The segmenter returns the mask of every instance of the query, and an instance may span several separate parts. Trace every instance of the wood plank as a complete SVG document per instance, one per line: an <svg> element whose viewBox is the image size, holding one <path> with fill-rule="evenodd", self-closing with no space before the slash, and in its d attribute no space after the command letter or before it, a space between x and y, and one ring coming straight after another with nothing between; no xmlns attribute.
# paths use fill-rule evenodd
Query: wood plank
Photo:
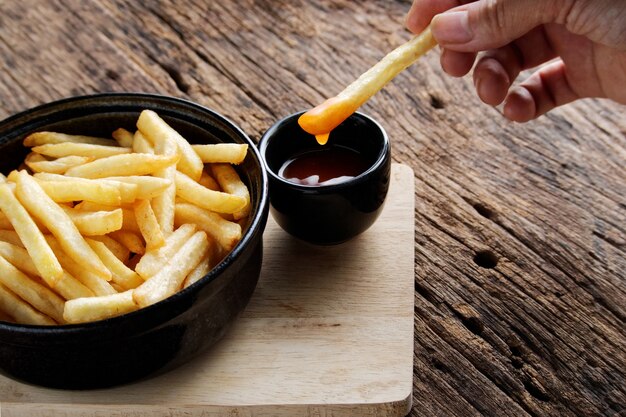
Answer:
<svg viewBox="0 0 626 417"><path fill-rule="evenodd" d="M347 243L330 247L317 247L296 240L284 233L271 218L264 238L264 262L258 286L249 305L225 338L206 354L166 374L133 384L111 389L88 391L64 391L33 387L0 376L0 410L4 416L95 416L99 413L120 413L124 415L156 415L168 412L194 416L260 415L299 416L320 415L353 416L359 415L404 416L409 412L411 401L413 346L413 173L409 167L394 164L388 200L380 218L369 230Z"/></svg>

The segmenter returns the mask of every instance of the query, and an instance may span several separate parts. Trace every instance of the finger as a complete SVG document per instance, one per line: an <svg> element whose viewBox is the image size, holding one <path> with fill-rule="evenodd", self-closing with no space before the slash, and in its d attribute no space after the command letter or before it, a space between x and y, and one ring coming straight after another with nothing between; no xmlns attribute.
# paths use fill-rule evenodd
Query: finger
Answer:
<svg viewBox="0 0 626 417"><path fill-rule="evenodd" d="M473 77L477 92L482 101L493 106L500 104L505 98L510 87L521 71L544 63L555 57L556 55L547 39L542 26L532 30L517 40L503 47L488 51L481 56L474 69Z"/></svg>
<svg viewBox="0 0 626 417"><path fill-rule="evenodd" d="M474 84L478 95L481 100L487 104L494 106L499 105L505 98L509 89L515 78L509 71L516 72L515 77L519 72L519 65L514 65L516 58L511 58L510 48L500 50L496 50L493 54L483 56L479 60L473 73ZM505 64L500 61L511 61ZM498 57L494 56L497 51Z"/></svg>
<svg viewBox="0 0 626 417"><path fill-rule="evenodd" d="M510 91L505 101L503 112L505 117L516 122L525 122L536 118L546 113L554 108L571 102L579 98L579 95L574 92L567 79L566 68L562 60L558 60L538 70L522 83Z"/></svg>
<svg viewBox="0 0 626 417"><path fill-rule="evenodd" d="M421 33L430 23L433 17L438 14L467 2L468 1L454 0L414 0L407 16L405 24L408 29L414 33Z"/></svg>
<svg viewBox="0 0 626 417"><path fill-rule="evenodd" d="M468 53L453 51L447 49L443 49L440 58L441 65L445 72L450 75L456 77L461 77L467 74L471 69L476 58L476 53Z"/></svg>
<svg viewBox="0 0 626 417"><path fill-rule="evenodd" d="M555 2L547 2L543 0L493 0L491 1L479 1L460 6L434 17L432 21L433 35L439 44L447 48L463 52L477 52L483 50L499 48L526 34L539 25L557 20L559 11Z"/></svg>

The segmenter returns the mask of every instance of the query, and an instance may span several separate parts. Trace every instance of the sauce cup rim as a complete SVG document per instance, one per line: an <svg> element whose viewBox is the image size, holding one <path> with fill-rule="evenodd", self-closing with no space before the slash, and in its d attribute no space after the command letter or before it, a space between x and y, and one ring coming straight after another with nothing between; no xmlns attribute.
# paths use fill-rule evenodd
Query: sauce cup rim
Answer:
<svg viewBox="0 0 626 417"><path fill-rule="evenodd" d="M303 114L306 111L298 111L282 118L272 125L262 136L259 142L259 150L268 176L284 185L307 192L315 191L318 192L333 192L337 190L353 186L361 183L367 181L370 176L384 164L387 156L390 152L390 145L389 138L387 133L380 123L370 116L362 112L358 111L354 112L350 117L355 115L364 119L375 126L381 132L383 145L379 151L377 159L363 172L353 178L333 184L319 185L313 185L299 184L288 180L282 177L272 170L267 162L266 154L269 143L275 132L289 122Z"/></svg>

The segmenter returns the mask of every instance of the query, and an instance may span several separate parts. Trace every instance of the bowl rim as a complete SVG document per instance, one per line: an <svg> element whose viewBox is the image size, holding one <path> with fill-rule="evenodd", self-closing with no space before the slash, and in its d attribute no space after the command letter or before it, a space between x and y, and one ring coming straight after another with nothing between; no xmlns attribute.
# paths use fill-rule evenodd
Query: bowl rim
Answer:
<svg viewBox="0 0 626 417"><path fill-rule="evenodd" d="M382 133L383 146L379 153L375 162L366 170L352 179L332 184L314 185L299 184L288 180L279 175L270 168L266 158L267 149L275 132L303 114L306 111L298 111L282 118L275 123L264 133L259 141L259 149L267 174L271 179L291 188L305 192L332 193L339 191L343 189L353 187L368 181L370 176L384 165L386 160L390 158L391 150L391 144L387 133L380 123L370 116L360 111L355 111L347 120L353 117L359 117L374 125Z"/></svg>
<svg viewBox="0 0 626 417"><path fill-rule="evenodd" d="M0 121L0 132L9 128L15 123L25 117L40 118L52 113L60 106L71 104L76 107L88 102L96 102L110 100L151 101L155 103L178 106L185 109L194 110L208 116L231 129L234 134L248 144L248 151L258 163L260 175L260 184L258 209L254 214L247 229L238 243L227 255L204 276L193 284L156 303L122 315L94 321L73 324L41 325L22 324L0 321L0 332L12 332L16 333L49 335L72 334L96 330L104 326L114 326L127 320L131 320L145 316L156 310L164 309L169 305L175 304L180 298L190 296L201 288L212 282L231 264L242 255L245 246L259 234L263 232L262 222L269 205L268 179L264 161L257 147L250 137L233 121L215 110L199 104L187 99L152 93L130 92L114 92L112 93L100 93L68 97L38 105L12 115ZM174 308L172 314L166 314L158 321L162 324L184 312ZM129 108L140 104L125 103ZM12 343L6 339L3 343ZM0 145L3 139L0 135ZM110 107L115 107L112 102Z"/></svg>

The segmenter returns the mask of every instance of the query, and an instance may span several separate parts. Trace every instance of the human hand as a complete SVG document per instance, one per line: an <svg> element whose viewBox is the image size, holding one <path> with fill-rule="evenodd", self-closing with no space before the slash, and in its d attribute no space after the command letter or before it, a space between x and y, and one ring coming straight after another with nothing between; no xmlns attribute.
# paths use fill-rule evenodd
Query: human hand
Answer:
<svg viewBox="0 0 626 417"><path fill-rule="evenodd" d="M605 0L415 0L407 16L406 26L413 32L419 33L431 22L433 36L442 48L441 65L448 74L459 77L468 73L474 65L473 77L478 96L486 103L494 106L504 102L503 113L510 120L524 122L534 119L556 107L584 97L604 97L626 104L626 1ZM513 83L521 71L540 66L530 77L513 87ZM478 52L480 56L474 67Z"/></svg>

